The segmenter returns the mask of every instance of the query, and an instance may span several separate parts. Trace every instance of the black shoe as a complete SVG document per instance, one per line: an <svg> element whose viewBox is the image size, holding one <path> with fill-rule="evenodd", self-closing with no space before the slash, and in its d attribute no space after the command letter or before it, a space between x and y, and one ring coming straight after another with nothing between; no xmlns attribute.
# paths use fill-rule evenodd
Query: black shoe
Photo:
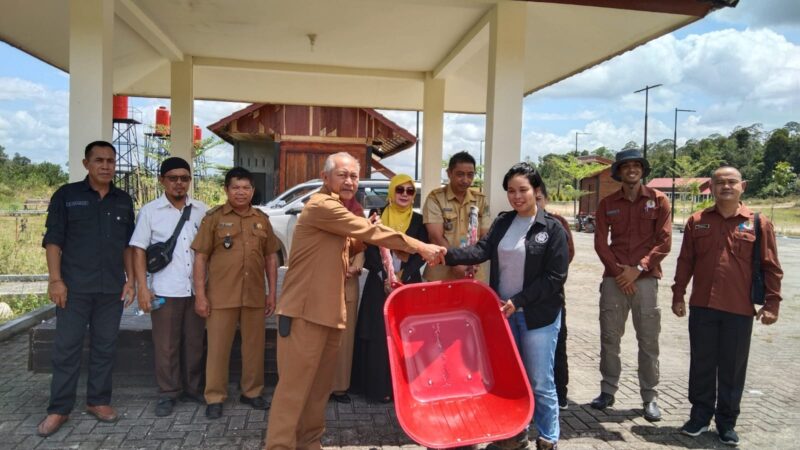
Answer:
<svg viewBox="0 0 800 450"><path fill-rule="evenodd" d="M590 406L595 409L602 410L606 408L614 405L615 399L613 395L601 391L601 394L591 402Z"/></svg>
<svg viewBox="0 0 800 450"><path fill-rule="evenodd" d="M241 395L240 398L240 403L250 405L253 409L260 410L266 410L270 408L270 403L263 399L261 396L257 397L251 398Z"/></svg>
<svg viewBox="0 0 800 450"><path fill-rule="evenodd" d="M163 397L159 399L155 409L155 415L158 417L164 417L168 416L172 414L174 404L175 404L176 399L167 397Z"/></svg>
<svg viewBox="0 0 800 450"><path fill-rule="evenodd" d="M739 438L735 430L731 428L732 429L718 429L719 439L721 443L731 446L738 446L739 442Z"/></svg>
<svg viewBox="0 0 800 450"><path fill-rule="evenodd" d="M643 403L644 414L644 418L648 421L652 422L656 422L661 420L661 413L655 400Z"/></svg>
<svg viewBox="0 0 800 450"><path fill-rule="evenodd" d="M705 432L708 431L709 427L707 423L706 424L690 419L681 427L680 432L685 435L692 437L696 437Z"/></svg>
<svg viewBox="0 0 800 450"><path fill-rule="evenodd" d="M178 396L178 400L182 402L190 402L200 404L202 405L205 404L205 398L201 395L197 395L185 392L183 392Z"/></svg>
<svg viewBox="0 0 800 450"><path fill-rule="evenodd" d="M347 393L340 394L332 393L329 397L334 401L338 403L343 403L348 404L352 402L352 400Z"/></svg>
<svg viewBox="0 0 800 450"><path fill-rule="evenodd" d="M211 403L213 404L208 404L206 408L205 415L208 419L218 419L222 417L223 409L223 403Z"/></svg>
<svg viewBox="0 0 800 450"><path fill-rule="evenodd" d="M558 401L558 405L560 410L567 410L568 408L568 400L565 398L559 398Z"/></svg>

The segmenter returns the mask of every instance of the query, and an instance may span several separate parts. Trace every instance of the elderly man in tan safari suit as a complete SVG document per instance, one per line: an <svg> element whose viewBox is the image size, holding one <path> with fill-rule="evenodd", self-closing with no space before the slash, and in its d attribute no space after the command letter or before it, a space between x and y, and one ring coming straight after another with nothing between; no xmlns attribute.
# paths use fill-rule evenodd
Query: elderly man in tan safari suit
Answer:
<svg viewBox="0 0 800 450"><path fill-rule="evenodd" d="M433 244L426 244L379 224L371 224L368 219L353 214L346 209L338 197L341 192L350 193L357 189L359 169L358 162L347 153L337 153L327 158L322 175L324 185L319 193L312 195L298 219L292 242L289 264L277 308L279 331L277 342L277 357L279 381L274 394L267 428L266 449L321 449L320 439L325 430L325 408L329 397L338 350L346 322L344 295L345 272L353 239L408 253L420 253L429 264L440 264L447 249Z"/></svg>

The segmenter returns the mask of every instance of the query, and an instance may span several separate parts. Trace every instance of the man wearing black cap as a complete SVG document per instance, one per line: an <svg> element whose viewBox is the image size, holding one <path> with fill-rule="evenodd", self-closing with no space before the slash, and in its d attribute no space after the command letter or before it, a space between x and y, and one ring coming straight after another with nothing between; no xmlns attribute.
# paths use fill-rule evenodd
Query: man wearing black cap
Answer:
<svg viewBox="0 0 800 450"><path fill-rule="evenodd" d="M155 411L156 417L169 416L177 398L202 402L203 344L205 320L194 311L194 297L192 277L194 254L191 245L207 209L205 204L189 196L192 177L189 163L182 158L170 157L162 162L159 180L164 190L164 194L141 208L130 244L134 249L134 263L138 294L138 303L141 310L151 315L155 360L155 373L159 391L159 398ZM190 208L187 219L176 236L172 259L164 268L147 276L146 249L153 244L167 242L172 236L186 208Z"/></svg>
<svg viewBox="0 0 800 450"><path fill-rule="evenodd" d="M637 149L620 151L611 169L612 177L623 184L621 189L601 200L596 213L595 248L605 268L601 285L600 308L601 348L600 370L602 375L601 394L591 402L591 407L602 410L614 404L621 370L620 356L620 341L624 332L629 310L631 312L639 348L638 361L638 373L645 420L656 421L662 419L657 403L656 387L659 381L659 360L660 309L657 302L658 280L662 275L660 263L670 251L671 237L670 203L663 193L645 186L641 181L649 174L650 166Z"/></svg>

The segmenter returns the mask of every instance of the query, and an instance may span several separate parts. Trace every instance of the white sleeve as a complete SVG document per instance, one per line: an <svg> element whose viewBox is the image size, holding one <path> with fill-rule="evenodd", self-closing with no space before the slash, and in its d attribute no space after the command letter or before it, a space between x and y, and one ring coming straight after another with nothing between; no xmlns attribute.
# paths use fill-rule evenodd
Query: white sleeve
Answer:
<svg viewBox="0 0 800 450"><path fill-rule="evenodd" d="M145 205L139 212L136 225L128 246L137 247L143 249L147 249L151 242L152 233L150 217L148 205Z"/></svg>

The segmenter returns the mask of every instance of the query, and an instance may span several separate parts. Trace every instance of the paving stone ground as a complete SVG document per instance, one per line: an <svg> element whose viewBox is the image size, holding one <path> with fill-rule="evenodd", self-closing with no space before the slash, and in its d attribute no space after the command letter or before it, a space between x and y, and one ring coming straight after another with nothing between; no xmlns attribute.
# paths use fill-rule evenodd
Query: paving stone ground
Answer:
<svg viewBox="0 0 800 450"><path fill-rule="evenodd" d="M662 310L660 405L665 419L654 425L642 419L636 372L636 343L630 320L623 342L623 373L616 406L603 412L592 410L587 404L599 393L598 286L602 270L592 248L592 235L576 234L577 256L571 268L567 287L570 376L570 406L561 416L562 436L559 446L564 449L723 448L712 431L693 439L680 435L677 430L687 418L689 407L686 397L688 380L688 336L686 319L675 318L670 311L670 286L681 236L676 232L673 252L664 264L665 277L660 285L659 298ZM172 417L155 418L156 389L150 377L117 375L114 380L114 404L124 416L117 424L103 424L86 415L83 408L85 379L81 377L77 407L64 427L46 440L35 435L35 427L44 416L48 398L50 376L27 371L27 335L21 335L0 344L0 449L101 449L124 448L160 449L187 448L262 449L266 417L264 412L254 411L230 399L225 405L225 415L221 420L209 421L203 415L203 407L190 403L179 403ZM800 276L800 241L781 239L779 245L785 272L784 299L779 322L771 327L755 324L746 387L738 428L743 448L800 448L800 305ZM391 405L371 404L356 396L350 405L329 403L327 412L328 427L322 443L328 448L356 449L379 448L419 448L401 431ZM239 398L237 388L232 385L229 390L233 399Z"/></svg>

